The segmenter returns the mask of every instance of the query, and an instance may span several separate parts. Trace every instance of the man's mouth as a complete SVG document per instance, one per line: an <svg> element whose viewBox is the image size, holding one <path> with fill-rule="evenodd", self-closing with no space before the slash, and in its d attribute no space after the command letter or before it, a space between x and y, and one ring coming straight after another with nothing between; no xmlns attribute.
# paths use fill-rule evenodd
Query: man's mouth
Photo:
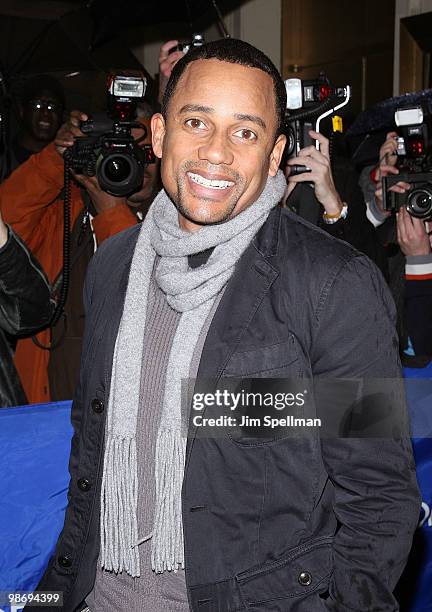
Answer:
<svg viewBox="0 0 432 612"><path fill-rule="evenodd" d="M44 129L42 130L49 129L51 127L51 123L43 121L39 121L38 124L39 128Z"/></svg>
<svg viewBox="0 0 432 612"><path fill-rule="evenodd" d="M188 178L193 182L205 188L218 190L222 190L227 189L233 187L235 183L231 181L227 180L215 179L208 179L199 174L194 173L189 171L187 174Z"/></svg>

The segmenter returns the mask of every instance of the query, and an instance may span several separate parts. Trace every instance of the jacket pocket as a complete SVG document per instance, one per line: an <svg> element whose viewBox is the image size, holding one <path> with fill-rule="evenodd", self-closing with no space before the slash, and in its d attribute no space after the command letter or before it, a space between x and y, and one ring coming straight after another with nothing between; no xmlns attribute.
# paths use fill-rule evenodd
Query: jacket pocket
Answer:
<svg viewBox="0 0 432 612"><path fill-rule="evenodd" d="M292 549L289 553L277 561L260 565L245 571L237 575L236 579L244 601L247 607L259 605L274 600L292 598L304 598L319 590L325 590L332 572L332 545L333 537L325 536Z"/></svg>
<svg viewBox="0 0 432 612"><path fill-rule="evenodd" d="M224 370L221 376L236 377L248 376L263 377L272 377L272 375L285 376L300 376L300 371L297 347L294 335L290 334L287 340L278 343L265 346L261 346L233 353Z"/></svg>

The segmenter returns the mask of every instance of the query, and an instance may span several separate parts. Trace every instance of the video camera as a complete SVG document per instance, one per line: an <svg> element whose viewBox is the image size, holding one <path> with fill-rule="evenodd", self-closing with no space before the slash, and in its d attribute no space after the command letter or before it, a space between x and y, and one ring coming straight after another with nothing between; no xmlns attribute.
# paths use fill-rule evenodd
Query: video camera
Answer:
<svg viewBox="0 0 432 612"><path fill-rule="evenodd" d="M107 89L107 113L95 114L86 121L81 122L80 130L86 135L75 139L74 145L67 149L64 154L65 161L76 173L88 176L96 176L101 189L114 196L120 197L129 195L140 189L142 185L145 165L156 161L150 144L139 147L138 143L148 135L145 126L135 121L138 102L144 97L147 83L143 74L139 72L123 72L121 73L111 73L108 78ZM132 128L137 128L143 131L143 136L136 141L131 133Z"/></svg>
<svg viewBox="0 0 432 612"><path fill-rule="evenodd" d="M399 134L397 138L397 148L399 175L383 177L382 181L383 191L383 205L385 211L397 211L404 206L412 216L422 219L432 218L432 163L430 155L432 148L432 117L427 107L422 105L399 108L395 112L395 121ZM400 181L410 183L411 189L403 194L390 191L391 187Z"/></svg>
<svg viewBox="0 0 432 612"><path fill-rule="evenodd" d="M285 118L285 130L287 138L287 143L284 155L286 159L297 155L302 148L315 144L309 135L310 130L320 131L320 123L324 118L333 114L349 102L351 95L351 86L333 87L325 74L321 72L317 80L303 80L296 78L286 79L285 84L287 95L287 108ZM305 166L291 166L291 175L309 171ZM318 149L319 143L315 143Z"/></svg>

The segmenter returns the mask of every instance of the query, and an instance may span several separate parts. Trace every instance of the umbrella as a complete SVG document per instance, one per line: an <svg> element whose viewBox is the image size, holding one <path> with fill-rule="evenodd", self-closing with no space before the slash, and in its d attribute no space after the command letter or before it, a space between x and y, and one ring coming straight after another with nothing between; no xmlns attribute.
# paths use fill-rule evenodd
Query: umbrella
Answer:
<svg viewBox="0 0 432 612"><path fill-rule="evenodd" d="M398 108L413 105L426 105L431 111L432 105L432 89L427 89L419 92L408 93L395 97L387 99L360 113L354 122L347 131L347 136L357 136L369 134L374 132L395 129L394 113Z"/></svg>
<svg viewBox="0 0 432 612"><path fill-rule="evenodd" d="M7 74L36 74L42 72L54 73L93 70L108 71L115 67L120 67L124 69L142 69L142 66L125 44L119 39L107 41L95 50L90 50L93 28L93 24L88 9L83 8L67 13L59 19L51 21L38 21L16 18L5 20L0 29L5 35L5 29L13 25L16 30L16 40L8 41L8 54L2 56L8 59L7 64L4 68ZM27 46L21 52L18 57L14 56L14 46L18 47L19 37L27 35Z"/></svg>
<svg viewBox="0 0 432 612"><path fill-rule="evenodd" d="M30 75L45 73L51 74L60 80L65 90L68 107L94 111L104 109L106 104L106 76L109 71L118 69L125 70L131 69L143 71L148 81L147 95L154 98L156 87L153 80L121 38L109 40L94 50L90 49L93 27L93 23L88 9L82 8L65 13L59 18L39 20L13 16L4 16L0 21L0 44L1 72L9 94L19 94L22 82Z"/></svg>
<svg viewBox="0 0 432 612"><path fill-rule="evenodd" d="M190 34L201 30L215 22L219 22L223 35L225 30L221 15L233 9L246 0L184 0L179 0L175 2L163 3L159 1L149 0L145 2L141 0L124 0L120 2L107 3L106 0L92 0L89 4L95 26L93 32L92 47L96 49L100 45L118 35L118 33L133 25L148 25L166 23L188 23L190 27Z"/></svg>

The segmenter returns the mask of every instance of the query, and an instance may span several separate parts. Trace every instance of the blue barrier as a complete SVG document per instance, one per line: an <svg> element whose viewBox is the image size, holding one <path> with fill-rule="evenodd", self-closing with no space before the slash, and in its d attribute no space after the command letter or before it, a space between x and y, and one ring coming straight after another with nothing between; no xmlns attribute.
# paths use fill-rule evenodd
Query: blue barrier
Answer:
<svg viewBox="0 0 432 612"><path fill-rule="evenodd" d="M410 417L413 435L413 447L417 477L422 496L422 505L419 526L416 532L410 558L400 584L401 610L412 612L432 612L432 442L432 363L425 368L419 369L404 368L404 372Z"/></svg>
<svg viewBox="0 0 432 612"><path fill-rule="evenodd" d="M0 591L32 591L36 586L52 553L63 524L69 479L68 466L72 428L70 422L70 401L44 405L36 405L4 409L0 409L0 447L2 454L0 471ZM399 589L399 596L404 603L401 610L412 612L432 612L432 364L427 368L419 370L406 369L408 402L414 433L422 432L422 438L413 438L413 445L417 468L417 475L423 498L422 511L411 557ZM0 612L10 610L0 604Z"/></svg>
<svg viewBox="0 0 432 612"><path fill-rule="evenodd" d="M63 524L69 480L68 465L72 432L69 402L0 409L0 446L2 458L0 465L0 591L32 591L36 586L52 553Z"/></svg>

